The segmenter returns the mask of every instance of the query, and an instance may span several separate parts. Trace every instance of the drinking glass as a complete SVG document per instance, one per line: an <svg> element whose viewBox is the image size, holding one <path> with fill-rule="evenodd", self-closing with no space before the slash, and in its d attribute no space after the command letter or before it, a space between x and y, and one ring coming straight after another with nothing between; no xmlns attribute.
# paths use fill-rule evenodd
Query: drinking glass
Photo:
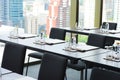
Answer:
<svg viewBox="0 0 120 80"><path fill-rule="evenodd" d="M35 38L35 42L40 42L40 35L37 35Z"/></svg>
<svg viewBox="0 0 120 80"><path fill-rule="evenodd" d="M41 42L45 42L46 32L47 31L43 30L40 32L40 40Z"/></svg>
<svg viewBox="0 0 120 80"><path fill-rule="evenodd" d="M13 37L14 36L14 32L12 30L9 34L10 37Z"/></svg>
<svg viewBox="0 0 120 80"><path fill-rule="evenodd" d="M109 29L109 23L106 23L105 26L105 33L108 33Z"/></svg>
<svg viewBox="0 0 120 80"><path fill-rule="evenodd" d="M10 30L9 36L12 38L17 38L18 36L18 28L15 27L11 32Z"/></svg>
<svg viewBox="0 0 120 80"><path fill-rule="evenodd" d="M120 44L118 42L115 47L116 54L119 59L120 59Z"/></svg>
<svg viewBox="0 0 120 80"><path fill-rule="evenodd" d="M115 57L115 51L113 50L113 46L106 46L106 49L110 51L109 52L106 56L106 58L113 59L111 58Z"/></svg>
<svg viewBox="0 0 120 80"><path fill-rule="evenodd" d="M72 42L71 40L72 44L72 48L75 49L77 45L77 44L76 40L77 42L76 38L77 40L77 36L78 35L74 34L72 36Z"/></svg>
<svg viewBox="0 0 120 80"><path fill-rule="evenodd" d="M66 39L65 48L70 48L71 46L71 33L67 32L66 35Z"/></svg>

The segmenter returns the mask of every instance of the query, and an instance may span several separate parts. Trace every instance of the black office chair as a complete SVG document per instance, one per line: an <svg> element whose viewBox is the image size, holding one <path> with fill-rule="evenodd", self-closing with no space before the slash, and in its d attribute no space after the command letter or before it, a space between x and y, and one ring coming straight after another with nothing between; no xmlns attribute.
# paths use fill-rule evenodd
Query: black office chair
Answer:
<svg viewBox="0 0 120 80"><path fill-rule="evenodd" d="M120 73L108 70L103 69L105 70L103 70L98 68L93 68L91 75L90 80L120 80Z"/></svg>
<svg viewBox="0 0 120 80"><path fill-rule="evenodd" d="M88 45L97 46L95 47L105 48L105 43L106 37L98 34L89 34L88 40L86 44Z"/></svg>
<svg viewBox="0 0 120 80"><path fill-rule="evenodd" d="M49 39L50 38L56 39L65 40L65 36L66 32L64 29L56 28L51 28ZM28 55L28 62L26 71L26 75L27 75L29 62L30 58L31 57L39 59L43 59L42 58L44 54L45 53L38 52L34 52L29 54Z"/></svg>
<svg viewBox="0 0 120 80"><path fill-rule="evenodd" d="M106 25L106 23L109 23L109 30L116 30L117 28L117 23L109 22L103 22L102 26Z"/></svg>
<svg viewBox="0 0 120 80"><path fill-rule="evenodd" d="M66 31L64 29L56 28L51 28L50 34L49 38L56 39L65 40Z"/></svg>
<svg viewBox="0 0 120 80"><path fill-rule="evenodd" d="M106 47L104 46L105 42L105 37L100 35L94 34L89 34L89 35L88 39L87 44L90 45L102 48ZM81 71L81 75L80 80L83 80L83 72L85 71L83 71L85 68L85 63L80 60L70 59L70 61L68 61L68 67L69 67L76 70ZM91 67L90 65L89 67Z"/></svg>
<svg viewBox="0 0 120 80"><path fill-rule="evenodd" d="M2 67L17 73L22 74L23 74L24 63L26 50L26 47L15 43L7 42L5 46L3 57L2 62L2 66L1 64Z"/></svg>
<svg viewBox="0 0 120 80"><path fill-rule="evenodd" d="M49 54L45 53L47 54L44 54L41 65L39 73L38 80L64 80L64 78L66 70L67 62L67 58L57 55L48 53Z"/></svg>
<svg viewBox="0 0 120 80"><path fill-rule="evenodd" d="M80 71L80 80L83 80L83 76L85 67L85 63L80 60L70 59L68 61L67 67L74 69L78 71ZM66 79L67 80L67 76Z"/></svg>
<svg viewBox="0 0 120 80"><path fill-rule="evenodd" d="M112 38L106 37L105 44L105 46L112 46L114 43L114 39ZM116 30L117 28L117 23L108 22L109 24L109 30ZM102 26L104 26L106 23L107 22L103 22Z"/></svg>

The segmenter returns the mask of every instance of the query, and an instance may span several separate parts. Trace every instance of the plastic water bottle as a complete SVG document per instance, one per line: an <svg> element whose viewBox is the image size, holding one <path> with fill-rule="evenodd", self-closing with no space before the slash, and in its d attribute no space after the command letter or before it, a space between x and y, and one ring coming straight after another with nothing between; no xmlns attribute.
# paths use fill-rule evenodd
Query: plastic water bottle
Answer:
<svg viewBox="0 0 120 80"><path fill-rule="evenodd" d="M108 33L109 29L109 23L106 23L105 26L105 32Z"/></svg>
<svg viewBox="0 0 120 80"><path fill-rule="evenodd" d="M120 43L117 43L117 53L119 53L120 55Z"/></svg>
<svg viewBox="0 0 120 80"><path fill-rule="evenodd" d="M73 35L72 38L72 47L75 48L76 48L76 44L77 46L76 42L77 44L76 39L76 35Z"/></svg>

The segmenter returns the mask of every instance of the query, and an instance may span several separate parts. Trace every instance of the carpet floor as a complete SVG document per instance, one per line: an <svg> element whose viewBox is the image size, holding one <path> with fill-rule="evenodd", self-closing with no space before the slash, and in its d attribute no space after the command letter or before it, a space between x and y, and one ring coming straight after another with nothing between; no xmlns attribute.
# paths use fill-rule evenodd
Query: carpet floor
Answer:
<svg viewBox="0 0 120 80"><path fill-rule="evenodd" d="M80 80L80 71L77 71L73 69L67 68L66 72L67 76L67 80ZM37 79L38 77L39 70L40 68L40 64L36 64L34 65L30 65L28 69L28 76L32 77ZM89 80L91 71L91 69L88 69L88 80ZM24 69L24 74L25 76L26 67Z"/></svg>

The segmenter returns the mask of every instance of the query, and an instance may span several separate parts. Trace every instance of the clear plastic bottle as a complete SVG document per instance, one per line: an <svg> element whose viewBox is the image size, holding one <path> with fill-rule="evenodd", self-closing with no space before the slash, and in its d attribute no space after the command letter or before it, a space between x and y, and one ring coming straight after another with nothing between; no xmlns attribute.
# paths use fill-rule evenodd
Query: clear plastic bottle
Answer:
<svg viewBox="0 0 120 80"><path fill-rule="evenodd" d="M120 60L120 43L116 43L116 50L117 60Z"/></svg>
<svg viewBox="0 0 120 80"><path fill-rule="evenodd" d="M117 53L120 53L120 43L117 43Z"/></svg>
<svg viewBox="0 0 120 80"><path fill-rule="evenodd" d="M109 29L109 23L106 23L105 26L105 32L108 33Z"/></svg>
<svg viewBox="0 0 120 80"><path fill-rule="evenodd" d="M75 48L76 48L76 44L77 46L76 42L77 44L76 40L77 41L76 39L76 35L73 35L72 38L72 47Z"/></svg>

